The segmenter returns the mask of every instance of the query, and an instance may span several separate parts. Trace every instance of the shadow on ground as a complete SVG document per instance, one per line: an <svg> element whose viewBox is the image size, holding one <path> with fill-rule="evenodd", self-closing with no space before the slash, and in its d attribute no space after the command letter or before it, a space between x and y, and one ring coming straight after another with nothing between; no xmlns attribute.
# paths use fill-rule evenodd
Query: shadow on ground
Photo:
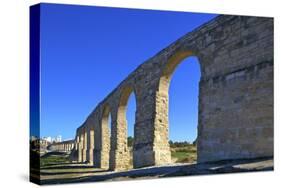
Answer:
<svg viewBox="0 0 281 188"><path fill-rule="evenodd" d="M157 166L143 168L120 172L106 171L108 170L94 168L91 166L83 164L71 164L56 166L50 166L41 168L41 184L54 184L67 183L86 182L109 181L121 180L140 179L160 178L165 177L185 176L196 175L218 174L225 173L249 172L262 171L268 171L273 170L273 157L265 158L242 160L231 160L208 163L194 164L180 164L156 167Z"/></svg>
<svg viewBox="0 0 281 188"><path fill-rule="evenodd" d="M94 170L90 171L85 171L69 172L40 172L40 175L57 175L72 174L78 174L76 175L80 174L84 174L95 173L108 172L108 170Z"/></svg>
<svg viewBox="0 0 281 188"><path fill-rule="evenodd" d="M89 166L83 165L86 163L59 163L61 164L54 163L50 163L52 164L45 165L45 166L40 168L41 170L45 170L60 169L78 169L85 168L83 169L89 168L93 168L93 166ZM79 165L80 164L82 165Z"/></svg>

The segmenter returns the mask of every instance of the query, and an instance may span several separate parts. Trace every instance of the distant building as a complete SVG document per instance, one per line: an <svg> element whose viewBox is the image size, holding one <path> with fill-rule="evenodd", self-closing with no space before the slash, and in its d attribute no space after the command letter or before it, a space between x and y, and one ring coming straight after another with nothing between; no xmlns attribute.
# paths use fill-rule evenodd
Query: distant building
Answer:
<svg viewBox="0 0 281 188"><path fill-rule="evenodd" d="M67 138L69 139L63 139L63 142L66 141L74 140L71 138Z"/></svg>
<svg viewBox="0 0 281 188"><path fill-rule="evenodd" d="M31 144L30 147L32 150L36 150L40 152L45 152L48 146L48 145L52 144L46 140L47 138L48 137L44 137L40 139L36 138L37 139L31 138L33 139L30 144Z"/></svg>
<svg viewBox="0 0 281 188"><path fill-rule="evenodd" d="M31 136L30 140L33 141L37 140L38 138L35 136Z"/></svg>
<svg viewBox="0 0 281 188"><path fill-rule="evenodd" d="M58 136L57 137L57 142L62 142L62 136L60 135Z"/></svg>
<svg viewBox="0 0 281 188"><path fill-rule="evenodd" d="M56 136L58 137L52 138L51 137L51 142L58 143L58 142L62 142L62 136L60 135Z"/></svg>
<svg viewBox="0 0 281 188"><path fill-rule="evenodd" d="M42 140L44 140L48 142L52 142L52 138L50 136L48 137L43 137Z"/></svg>

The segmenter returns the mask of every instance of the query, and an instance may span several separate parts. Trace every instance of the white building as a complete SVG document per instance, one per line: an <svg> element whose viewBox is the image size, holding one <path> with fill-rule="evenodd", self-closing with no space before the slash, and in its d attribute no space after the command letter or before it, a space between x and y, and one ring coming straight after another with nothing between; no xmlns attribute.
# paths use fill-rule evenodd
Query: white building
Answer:
<svg viewBox="0 0 281 188"><path fill-rule="evenodd" d="M58 135L56 139L58 143L59 142L62 142L62 136L60 135Z"/></svg>
<svg viewBox="0 0 281 188"><path fill-rule="evenodd" d="M50 142L52 141L52 139L49 135L49 137L43 137L42 139L47 141Z"/></svg>
<svg viewBox="0 0 281 188"><path fill-rule="evenodd" d="M58 137L51 138L51 142L57 142L55 143L62 142L62 136L60 135L56 136Z"/></svg>

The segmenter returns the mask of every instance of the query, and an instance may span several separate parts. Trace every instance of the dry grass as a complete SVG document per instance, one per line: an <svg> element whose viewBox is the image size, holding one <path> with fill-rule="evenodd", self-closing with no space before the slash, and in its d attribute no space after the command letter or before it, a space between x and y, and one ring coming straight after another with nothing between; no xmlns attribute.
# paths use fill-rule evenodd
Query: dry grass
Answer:
<svg viewBox="0 0 281 188"><path fill-rule="evenodd" d="M197 150L196 146L191 145L189 146L183 147L179 147L171 148L171 152L172 160L176 162L177 163L192 163L196 162L197 158Z"/></svg>
<svg viewBox="0 0 281 188"><path fill-rule="evenodd" d="M188 146L182 147L171 147L171 153L172 161L174 161L176 163L195 163L197 160L197 150L196 146L192 145ZM129 147L130 157L130 166L133 167L133 157L132 147Z"/></svg>

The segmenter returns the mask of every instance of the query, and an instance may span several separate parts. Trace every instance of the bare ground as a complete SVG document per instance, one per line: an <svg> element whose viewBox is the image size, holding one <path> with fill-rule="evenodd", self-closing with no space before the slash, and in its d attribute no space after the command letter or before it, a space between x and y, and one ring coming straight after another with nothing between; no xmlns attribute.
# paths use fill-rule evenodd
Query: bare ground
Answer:
<svg viewBox="0 0 281 188"><path fill-rule="evenodd" d="M169 177L181 176L198 175L217 174L226 173L247 172L260 171L273 171L273 160L272 156L267 158L251 159L231 160L197 164L195 163L180 163L162 166L155 166L142 168L119 172L110 171L103 169L93 168L92 166L85 164L73 164L69 163L59 164L50 164L45 166L40 169L41 184L55 184L66 183L87 182L108 181L144 179L158 178Z"/></svg>

